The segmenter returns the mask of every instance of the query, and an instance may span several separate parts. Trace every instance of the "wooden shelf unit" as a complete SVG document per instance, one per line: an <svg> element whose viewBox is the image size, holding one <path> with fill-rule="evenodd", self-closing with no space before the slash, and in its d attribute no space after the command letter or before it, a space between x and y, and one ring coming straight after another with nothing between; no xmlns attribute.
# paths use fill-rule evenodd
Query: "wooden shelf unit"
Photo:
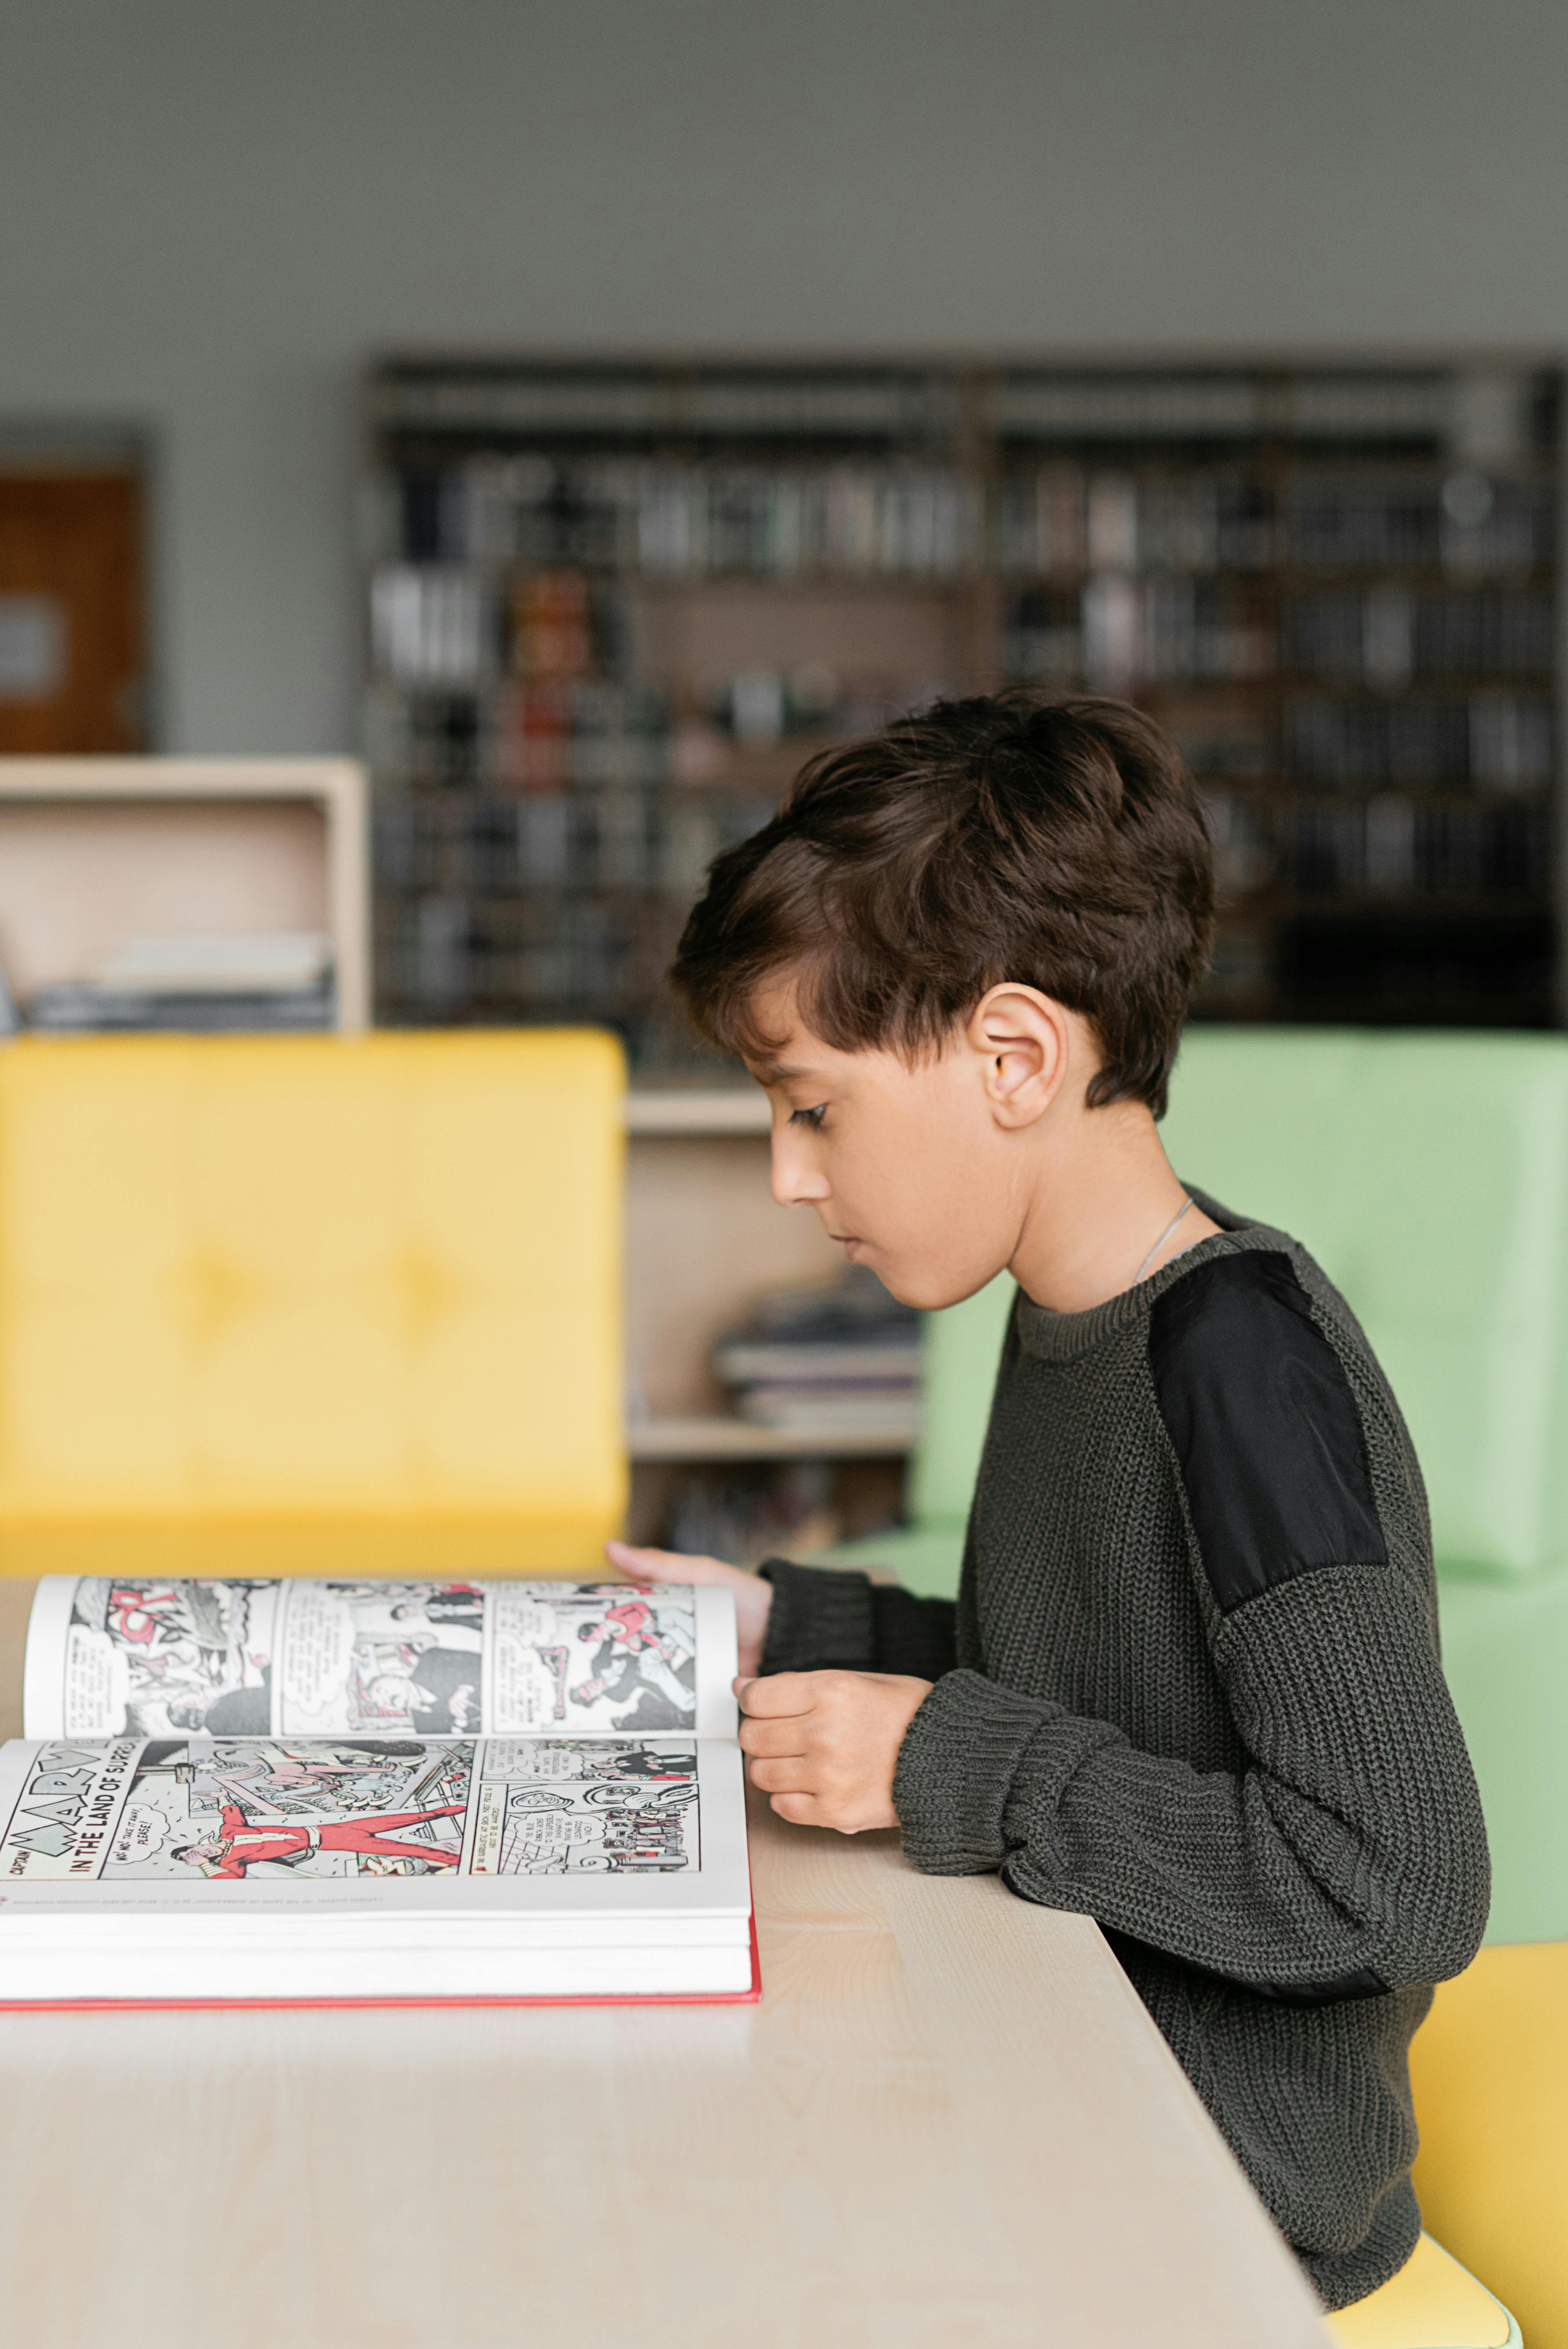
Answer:
<svg viewBox="0 0 1568 2349"><path fill-rule="evenodd" d="M365 773L352 760L0 758L0 966L23 1005L38 988L83 978L102 956L130 936L314 930L327 934L333 949L337 1028L356 1033L369 1020L369 885Z"/></svg>
<svg viewBox="0 0 1568 2349"><path fill-rule="evenodd" d="M822 1450L721 1417L726 1398L708 1370L708 1350L718 1331L739 1324L758 1290L778 1285L831 1280L841 1268L841 1256L810 1210L778 1207L769 1192L768 1102L758 1089L736 1087L676 1092L632 1090L627 1096L627 1353L634 1386L631 1429L682 1428L684 1435L647 1436L643 1457L747 1456L737 1447L749 1443L752 1456L812 1456ZM727 1424L737 1431L733 1443L713 1431ZM681 1441L703 1447L682 1454Z"/></svg>
<svg viewBox="0 0 1568 2349"><path fill-rule="evenodd" d="M872 1530L899 1512L908 1444L903 1440L763 1428L738 1418L711 1374L707 1357L717 1334L743 1321L759 1289L797 1281L830 1281L841 1268L841 1257L810 1210L776 1206L769 1187L769 1104L758 1089L748 1084L633 1087L624 1100L627 1138L626 1336L629 1379L627 1444L633 1468L629 1526L634 1539L663 1537L682 1488L748 1480L756 1486L807 1471L822 1488L818 1505L845 1531Z"/></svg>

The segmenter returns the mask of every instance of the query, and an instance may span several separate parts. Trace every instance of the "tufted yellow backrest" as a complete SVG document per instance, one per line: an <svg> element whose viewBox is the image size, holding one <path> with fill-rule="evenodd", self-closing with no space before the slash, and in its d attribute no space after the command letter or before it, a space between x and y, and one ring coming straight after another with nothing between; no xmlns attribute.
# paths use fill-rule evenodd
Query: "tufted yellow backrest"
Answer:
<svg viewBox="0 0 1568 2349"><path fill-rule="evenodd" d="M219 1522L254 1528L441 1522L500 1529L484 1562L532 1567L592 1563L624 1505L620 1408L621 1055L613 1039L587 1030L288 1039L25 1040L0 1051L0 1566L31 1570L38 1528L111 1533Z"/></svg>

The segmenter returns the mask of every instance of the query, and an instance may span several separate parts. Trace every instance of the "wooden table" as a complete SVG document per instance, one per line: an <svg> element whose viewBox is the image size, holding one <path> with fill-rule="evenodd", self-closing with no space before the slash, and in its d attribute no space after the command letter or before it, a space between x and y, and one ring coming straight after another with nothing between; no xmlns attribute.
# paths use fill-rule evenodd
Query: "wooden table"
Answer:
<svg viewBox="0 0 1568 2349"><path fill-rule="evenodd" d="M0 2338L20 2349L1320 2349L1312 2297L1092 1923L1018 1902L994 1878L924 1879L905 1866L892 1835L850 1840L782 1826L758 1804L753 1848L765 1990L760 2007L0 2016ZM21 1642L30 1586L0 1585L0 1722L19 1732Z"/></svg>

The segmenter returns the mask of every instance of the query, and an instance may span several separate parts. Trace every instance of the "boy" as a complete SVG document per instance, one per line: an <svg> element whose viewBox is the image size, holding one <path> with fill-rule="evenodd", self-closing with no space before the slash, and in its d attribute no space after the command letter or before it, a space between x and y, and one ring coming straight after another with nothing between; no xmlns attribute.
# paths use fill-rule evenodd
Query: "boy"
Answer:
<svg viewBox="0 0 1568 2349"><path fill-rule="evenodd" d="M1210 854L1197 796L1171 744L1130 708L1087 698L1047 708L1006 697L949 703L812 761L775 821L716 863L672 973L702 1033L743 1053L774 1105L774 1195L804 1204L901 1299L927 1309L957 1302L1006 1267L1017 1280L955 1605L775 1560L758 1579L710 1562L612 1546L614 1562L642 1578L726 1578L741 1613L743 1746L782 1817L851 1832L897 1824L912 1862L937 1874L996 1869L1022 1897L1093 1915L1329 2308L1359 2300L1400 2268L1418 2238L1407 2047L1439 1981L1470 1961L1488 1911L1488 1860L1476 1789L1439 1663L1429 1531L1418 1467L1392 1394L1346 1303L1295 1241L1181 1186L1156 1134L1188 999L1205 965L1212 928Z"/></svg>

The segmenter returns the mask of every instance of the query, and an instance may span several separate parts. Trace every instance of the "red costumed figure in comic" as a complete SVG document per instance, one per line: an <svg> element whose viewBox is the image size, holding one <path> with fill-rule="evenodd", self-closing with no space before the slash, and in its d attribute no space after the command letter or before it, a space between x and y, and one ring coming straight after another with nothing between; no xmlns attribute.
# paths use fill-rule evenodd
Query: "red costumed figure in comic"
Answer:
<svg viewBox="0 0 1568 2349"><path fill-rule="evenodd" d="M448 1867L457 1865L458 1854L425 1842L397 1841L396 1831L464 1813L465 1805L453 1804L423 1810L329 1822L309 1827L251 1824L236 1804L222 1806L221 1836L185 1847L174 1856L215 1878L243 1879L251 1864L294 1859L314 1849L399 1859L418 1859Z"/></svg>

